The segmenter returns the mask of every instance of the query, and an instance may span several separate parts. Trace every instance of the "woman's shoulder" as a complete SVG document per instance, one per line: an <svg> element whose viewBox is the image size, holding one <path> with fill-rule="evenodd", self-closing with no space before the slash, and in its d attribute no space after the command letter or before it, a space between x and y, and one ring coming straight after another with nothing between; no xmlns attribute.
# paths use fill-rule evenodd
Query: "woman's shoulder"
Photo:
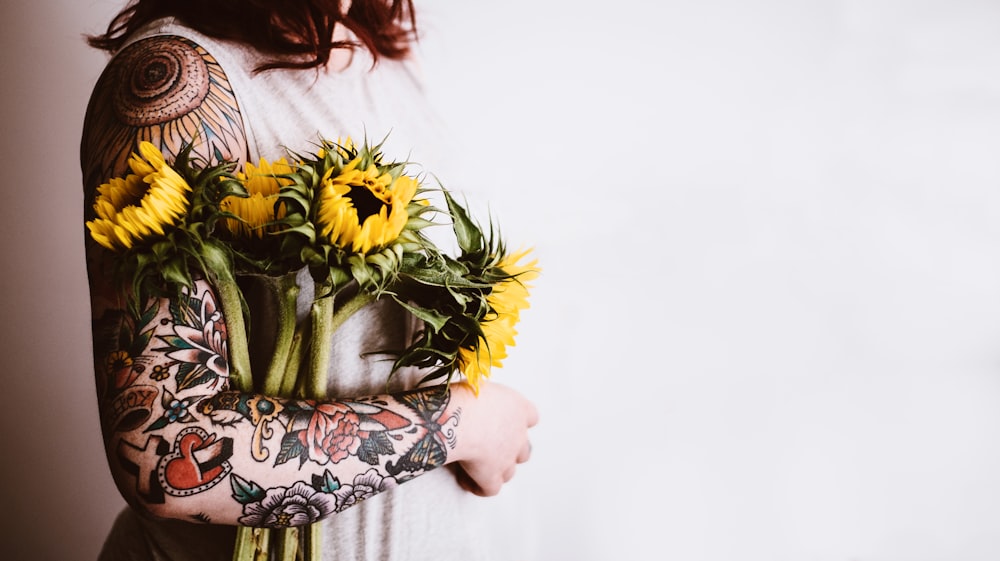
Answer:
<svg viewBox="0 0 1000 561"><path fill-rule="evenodd" d="M147 140L154 143L167 155L176 155L186 144L194 144L194 153L208 161L231 160L245 161L247 156L247 139L243 117L235 94L231 68L224 69L219 59L220 43L207 41L193 32L170 22L158 22L136 33L111 59L95 86L85 118L81 152L85 186L90 189L111 177L125 175L128 158L140 141Z"/></svg>

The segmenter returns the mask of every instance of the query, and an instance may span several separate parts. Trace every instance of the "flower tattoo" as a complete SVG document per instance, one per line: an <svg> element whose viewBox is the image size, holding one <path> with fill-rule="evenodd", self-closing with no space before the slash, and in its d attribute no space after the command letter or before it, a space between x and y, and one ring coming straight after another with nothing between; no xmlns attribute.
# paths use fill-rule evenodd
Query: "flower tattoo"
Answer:
<svg viewBox="0 0 1000 561"><path fill-rule="evenodd" d="M243 514L238 521L241 525L253 527L282 527L299 526L312 523L334 512L336 507L335 498L329 493L321 491L302 481L297 482L290 487L276 487L265 490L255 483L233 475L231 480L235 498L244 505Z"/></svg>
<svg viewBox="0 0 1000 561"><path fill-rule="evenodd" d="M336 510L339 512L364 500L382 491L395 487L398 483L394 478L381 475L375 468L371 468L366 473L357 475L352 484L343 485L334 492L337 503Z"/></svg>
<svg viewBox="0 0 1000 561"><path fill-rule="evenodd" d="M231 481L234 498L243 505L243 514L238 521L241 525L252 527L282 527L299 526L313 523L324 517L352 506L382 491L390 489L399 484L394 478L381 475L376 468L371 468L366 473L357 475L351 484L343 485L328 470L321 476L315 474L311 485L301 480L290 487L276 487L266 490L256 483L232 474Z"/></svg>
<svg viewBox="0 0 1000 561"><path fill-rule="evenodd" d="M159 337L167 346L153 350L166 352L166 356L180 364L176 376L178 389L185 389L208 383L209 390L218 388L229 378L229 371L226 327L212 292L207 289L200 297L188 296L171 309L173 316L173 333Z"/></svg>
<svg viewBox="0 0 1000 561"><path fill-rule="evenodd" d="M358 452L364 435L360 434L359 418L357 414L341 403L318 404L309 421L308 428L298 433L302 445L308 449L309 458L322 465L328 463L337 463Z"/></svg>

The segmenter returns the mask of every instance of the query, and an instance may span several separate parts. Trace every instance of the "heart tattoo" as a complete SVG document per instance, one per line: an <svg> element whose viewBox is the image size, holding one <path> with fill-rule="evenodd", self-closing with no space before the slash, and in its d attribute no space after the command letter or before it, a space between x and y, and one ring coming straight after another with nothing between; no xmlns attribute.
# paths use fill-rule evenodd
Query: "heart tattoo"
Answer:
<svg viewBox="0 0 1000 561"><path fill-rule="evenodd" d="M228 460L233 454L233 439L226 437L217 440L217 435L208 433L199 427L190 427L181 431L175 440L173 450L161 458L157 467L157 476L160 484L168 495L181 497L196 494L211 488L223 480L232 468Z"/></svg>

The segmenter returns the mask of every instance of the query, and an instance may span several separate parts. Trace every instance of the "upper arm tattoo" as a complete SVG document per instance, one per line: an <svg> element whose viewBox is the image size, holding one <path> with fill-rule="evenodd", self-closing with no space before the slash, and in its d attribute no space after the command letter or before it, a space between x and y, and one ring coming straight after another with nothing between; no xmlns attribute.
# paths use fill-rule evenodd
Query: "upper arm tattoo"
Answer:
<svg viewBox="0 0 1000 561"><path fill-rule="evenodd" d="M98 81L87 111L81 147L81 159L85 187L89 192L110 178L125 176L128 158L141 141L150 141L168 155L175 155L188 143L194 142L193 154L211 164L225 160L246 161L248 150L243 121L232 87L218 62L201 47L190 40L175 36L158 36L136 41L116 55Z"/></svg>

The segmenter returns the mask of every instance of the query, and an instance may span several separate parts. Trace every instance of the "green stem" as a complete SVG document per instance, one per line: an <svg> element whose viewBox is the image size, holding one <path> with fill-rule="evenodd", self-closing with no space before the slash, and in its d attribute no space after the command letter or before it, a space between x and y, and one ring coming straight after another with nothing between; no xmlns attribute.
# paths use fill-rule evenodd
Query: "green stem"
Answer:
<svg viewBox="0 0 1000 561"><path fill-rule="evenodd" d="M269 529L263 528L254 528L243 526L237 528L237 536L234 551L233 561L267 561L269 556L271 531Z"/></svg>
<svg viewBox="0 0 1000 561"><path fill-rule="evenodd" d="M333 332L331 318L333 313L335 297L330 292L331 286L327 283L317 283L316 288L317 298L313 301L310 312L312 331L310 340L308 375L304 381L304 397L313 399L325 396L328 383L328 372L330 361L330 342Z"/></svg>
<svg viewBox="0 0 1000 561"><path fill-rule="evenodd" d="M334 311L334 295L320 297L314 301L311 310L312 330L310 352L309 371L305 387L305 397L312 399L325 398L327 390L332 336L341 325L355 313L376 299L373 295L362 290ZM316 294L328 294L331 287L325 283L317 283Z"/></svg>
<svg viewBox="0 0 1000 561"><path fill-rule="evenodd" d="M305 559L308 561L319 561L321 558L321 547L322 543L321 538L321 526L319 523L315 523L308 526L308 531L306 547L303 549L306 555Z"/></svg>
<svg viewBox="0 0 1000 561"><path fill-rule="evenodd" d="M301 327L297 326L294 332L290 345L286 366L286 370L283 376L278 395L291 397L296 396L296 388L298 383L303 351L303 341L307 338Z"/></svg>
<svg viewBox="0 0 1000 561"><path fill-rule="evenodd" d="M296 327L296 309L299 290L294 273L270 279L268 284L277 294L277 328L275 345L262 390L265 395L272 396L291 397L290 393L282 393L283 383L287 377L286 372L294 366L297 371L298 361L291 361L295 343Z"/></svg>
<svg viewBox="0 0 1000 561"><path fill-rule="evenodd" d="M375 296L361 291L335 310L335 297L330 292L330 284L317 283L316 294L327 295L314 300L311 309L311 332L309 336L309 360L307 374L298 387L304 397L318 399L326 397L327 392L332 336L341 325L356 312L375 300ZM278 339L265 382L265 395L290 395L295 391L305 336L295 323L295 304L297 300L297 286L293 289L287 285L280 289ZM321 524L311 524L307 528L283 530L274 540L280 559L303 559L307 561L318 561L321 557ZM234 561L264 561L270 547L271 531L239 528ZM284 319L291 328L282 325L282 316L286 311L291 315Z"/></svg>
<svg viewBox="0 0 1000 561"><path fill-rule="evenodd" d="M278 535L276 541L277 555L276 559L282 561L286 560L293 561L297 559L301 559L301 548L299 547L300 535L300 527L286 527L278 531Z"/></svg>
<svg viewBox="0 0 1000 561"><path fill-rule="evenodd" d="M242 298L240 290L231 274L227 272L214 274L214 283L225 318L228 337L227 343L229 352L229 376L232 387L240 391L248 392L253 390L249 350L246 327L243 314Z"/></svg>
<svg viewBox="0 0 1000 561"><path fill-rule="evenodd" d="M228 337L227 343L229 352L229 376L231 386L240 391L252 391L253 385L250 363L248 336L243 311L243 300L242 293L234 277L231 260L226 251L213 245L206 244L202 249L201 256L204 262L205 271L215 287L225 319Z"/></svg>

